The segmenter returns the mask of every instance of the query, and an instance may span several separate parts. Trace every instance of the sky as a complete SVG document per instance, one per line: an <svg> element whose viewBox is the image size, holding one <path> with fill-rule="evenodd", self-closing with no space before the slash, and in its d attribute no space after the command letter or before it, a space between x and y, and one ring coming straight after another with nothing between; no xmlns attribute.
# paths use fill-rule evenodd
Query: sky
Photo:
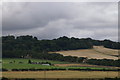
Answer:
<svg viewBox="0 0 120 80"><path fill-rule="evenodd" d="M57 38L63 36L73 37L80 38L86 38L90 37L90 38L102 40L105 39L109 39L115 41L119 40L118 39L118 3L116 2L5 2L4 4L3 2L2 13L2 35L13 35L17 36L22 35L32 35L37 37L40 39L50 39Z"/></svg>

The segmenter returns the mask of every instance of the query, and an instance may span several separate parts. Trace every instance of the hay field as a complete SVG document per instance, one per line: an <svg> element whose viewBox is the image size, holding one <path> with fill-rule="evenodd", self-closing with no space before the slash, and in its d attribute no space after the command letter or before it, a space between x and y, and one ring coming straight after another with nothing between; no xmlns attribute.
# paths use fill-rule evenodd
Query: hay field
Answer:
<svg viewBox="0 0 120 80"><path fill-rule="evenodd" d="M118 72L110 71L45 71L47 72L43 71L30 71L24 72L26 71L20 72L21 71L17 72L11 72L13 71L9 72L3 72L2 75L3 77L12 78L103 78L107 77L111 78L118 77Z"/></svg>
<svg viewBox="0 0 120 80"><path fill-rule="evenodd" d="M92 49L86 49L74 50L62 51L58 51L54 53L59 53L64 55L65 56L73 56L84 57L88 57L89 59L93 58L98 59L105 59L103 58L110 59L114 59L114 60L118 59L117 55L118 57L118 51L120 50L110 49L106 48L102 46L94 46L94 48Z"/></svg>
<svg viewBox="0 0 120 80"><path fill-rule="evenodd" d="M53 66L66 67L88 67L92 69L93 68L104 68L108 69L106 68L113 69L118 69L119 67L106 66L96 65L87 64L81 63L82 64L77 64L73 63L75 64L72 63L70 64L56 64Z"/></svg>

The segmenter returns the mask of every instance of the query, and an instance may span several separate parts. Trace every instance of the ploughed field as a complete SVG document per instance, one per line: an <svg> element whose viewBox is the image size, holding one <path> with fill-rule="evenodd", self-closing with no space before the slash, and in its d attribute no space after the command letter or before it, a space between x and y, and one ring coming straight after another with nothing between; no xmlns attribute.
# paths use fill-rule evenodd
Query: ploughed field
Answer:
<svg viewBox="0 0 120 80"><path fill-rule="evenodd" d="M88 57L90 60L91 58L98 59L105 59L103 58L110 59L114 59L114 60L118 59L118 54L119 56L118 52L119 50L112 49L106 48L102 46L94 46L93 49L85 49L75 50L61 51L57 51L54 53L59 53L65 56L73 56L84 57ZM52 53L51 51L50 53Z"/></svg>

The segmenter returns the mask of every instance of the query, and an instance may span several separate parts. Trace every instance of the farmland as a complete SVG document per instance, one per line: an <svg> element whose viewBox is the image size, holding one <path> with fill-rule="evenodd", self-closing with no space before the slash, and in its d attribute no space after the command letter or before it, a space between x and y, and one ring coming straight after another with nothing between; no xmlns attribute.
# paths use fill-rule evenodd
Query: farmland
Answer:
<svg viewBox="0 0 120 80"><path fill-rule="evenodd" d="M48 66L37 64L28 64L28 61L29 59L17 58L3 58L2 61L2 68L9 70L10 71L3 71L2 73L2 77L11 78L19 78L23 79L28 78L60 78L58 79L65 78L93 78L91 79L96 78L107 78L105 77L113 78L118 77L118 71L98 71L101 70L115 70L119 68L115 67L111 67L101 66L86 64L79 63L78 65L78 63L66 62L58 61L48 60L34 59L30 59L32 61L37 62L49 62L55 65ZM28 70L29 71L12 71L12 69L28 69ZM87 69L90 69L94 71L90 71ZM29 70L30 69L33 69L33 71ZM110 54L105 54L108 55L112 55ZM97 46L96 49L97 51ZM20 63L21 62L23 63Z"/></svg>
<svg viewBox="0 0 120 80"><path fill-rule="evenodd" d="M10 71L12 72L5 72L1 73L3 74L3 77L12 78L103 78L107 77L111 78L118 77L118 72L111 71L107 72L109 71L45 71L47 72L41 71L34 71L20 72L14 72Z"/></svg>
<svg viewBox="0 0 120 80"><path fill-rule="evenodd" d="M74 70L87 69L89 68L90 69L101 70L105 69L108 70L115 69L116 71L117 67L112 67L100 66L85 64L80 63L82 64L75 63L63 62L58 61L44 60L35 59L31 59L31 61L42 62L47 62L45 61L50 62L55 65L47 66L39 64L28 64L28 59L24 59L12 58L14 59L8 58L4 58L2 62L2 68L9 70L16 69L38 69L47 70L45 69L50 70L57 70L55 69L60 70L58 69L62 70L61 69L67 70L67 69L72 70L76 69ZM9 63L12 62L15 61L15 63ZM19 63L19 62L23 62L24 63Z"/></svg>
<svg viewBox="0 0 120 80"><path fill-rule="evenodd" d="M38 64L28 64L28 60L30 59L23 59L11 58L13 59L9 58L5 58L1 61L3 62L2 67L6 69L22 69L35 68L43 68L41 69L46 68L51 68L55 66L46 66ZM58 61L46 60L35 59L31 59L31 61L40 62L49 62L53 64L59 64L57 63L61 64L65 64L69 62L62 62ZM15 61L15 63L9 63L12 62ZM19 63L19 62L23 62L24 63Z"/></svg>
<svg viewBox="0 0 120 80"><path fill-rule="evenodd" d="M104 59L104 58L108 59L112 59L117 60L118 59L117 55L118 57L118 52L119 50L105 48L102 46L94 46L94 48L92 49L86 49L74 50L62 51L58 51L54 53L59 53L65 56L73 56L84 57L88 57L89 59L93 58L98 59ZM50 51L50 53L51 53L51 52Z"/></svg>

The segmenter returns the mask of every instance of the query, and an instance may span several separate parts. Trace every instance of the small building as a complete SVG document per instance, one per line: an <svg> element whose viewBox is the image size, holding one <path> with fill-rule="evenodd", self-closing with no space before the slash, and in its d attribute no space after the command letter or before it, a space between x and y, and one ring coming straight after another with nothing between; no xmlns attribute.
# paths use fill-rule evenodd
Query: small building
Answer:
<svg viewBox="0 0 120 80"><path fill-rule="evenodd" d="M42 65L49 66L52 64L48 62L32 62L29 64L38 64Z"/></svg>
<svg viewBox="0 0 120 80"><path fill-rule="evenodd" d="M50 64L42 64L40 65L50 66Z"/></svg>

